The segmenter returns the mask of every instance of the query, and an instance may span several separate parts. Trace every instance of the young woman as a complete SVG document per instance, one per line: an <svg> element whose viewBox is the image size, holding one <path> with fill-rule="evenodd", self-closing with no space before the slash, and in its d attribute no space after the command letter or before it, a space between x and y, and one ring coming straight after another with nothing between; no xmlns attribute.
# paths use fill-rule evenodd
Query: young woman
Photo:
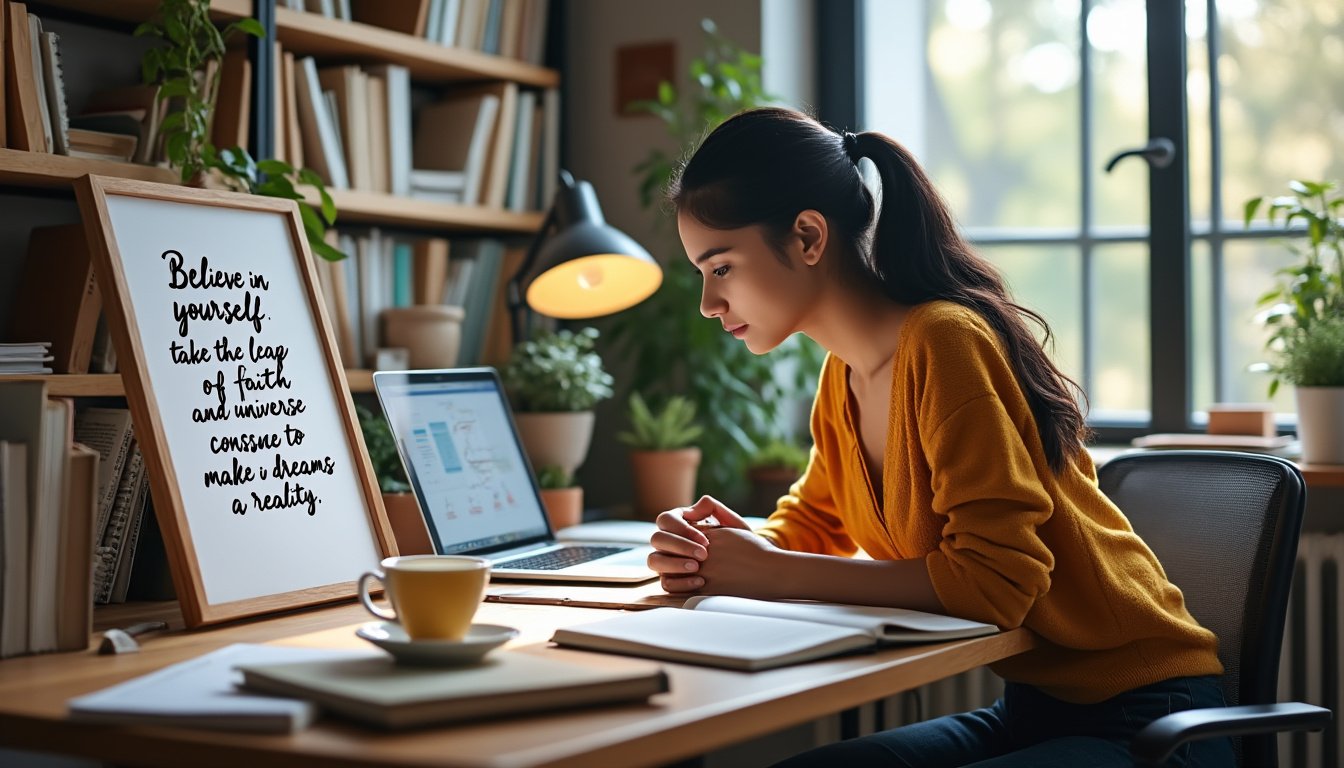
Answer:
<svg viewBox="0 0 1344 768"><path fill-rule="evenodd" d="M734 512L711 498L660 515L649 562L668 591L807 599L925 610L1034 631L1042 646L992 667L1008 682L1004 696L994 706L820 748L796 757L787 765L1008 766L1129 766L1128 741L1147 722L1176 710L1223 705L1215 637L1192 618L1154 556L1098 488L1093 464L1083 446L1085 424L1072 383L1050 362L1027 320L1049 333L1041 317L1013 303L995 269L971 250L927 177L904 147L878 132L837 135L803 114L773 107L738 114L710 134L682 170L671 194L688 259L704 280L700 311L761 355L795 332L805 333L828 350L810 420L814 444L808 468L757 535ZM1201 741L1179 755L1179 765L1222 766L1235 762L1229 740ZM856 167L862 157L876 165L881 183L876 201ZM859 547L874 559L852 559Z"/></svg>

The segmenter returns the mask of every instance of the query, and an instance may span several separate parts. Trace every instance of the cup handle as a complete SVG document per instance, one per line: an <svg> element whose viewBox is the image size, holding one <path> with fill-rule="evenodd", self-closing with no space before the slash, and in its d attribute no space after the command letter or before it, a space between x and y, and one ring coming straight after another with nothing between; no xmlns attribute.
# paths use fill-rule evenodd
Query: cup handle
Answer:
<svg viewBox="0 0 1344 768"><path fill-rule="evenodd" d="M385 583L385 576L381 571L364 572L358 579L358 595L363 606L373 615L387 621L397 621L396 614L380 608L373 603L368 591L368 580L377 580Z"/></svg>

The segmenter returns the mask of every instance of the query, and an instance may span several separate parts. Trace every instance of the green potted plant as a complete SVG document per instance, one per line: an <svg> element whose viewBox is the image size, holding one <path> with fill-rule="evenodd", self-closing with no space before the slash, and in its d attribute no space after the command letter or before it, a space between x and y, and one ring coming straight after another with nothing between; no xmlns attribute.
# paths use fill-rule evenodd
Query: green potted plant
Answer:
<svg viewBox="0 0 1344 768"><path fill-rule="evenodd" d="M433 550L418 502L411 488L395 444L395 440L385 418L362 405L356 405L356 412L368 455L379 485L385 510L396 540L400 554L432 554Z"/></svg>
<svg viewBox="0 0 1344 768"><path fill-rule="evenodd" d="M515 346L500 375L515 415L515 422L528 457L534 467L557 466L571 477L588 454L595 418L593 409L596 404L612 396L612 378L605 370L595 347L598 331L592 327L577 331L540 331L531 339Z"/></svg>
<svg viewBox="0 0 1344 768"><path fill-rule="evenodd" d="M1245 203L1244 220L1248 226L1262 205L1266 205L1270 224L1280 223L1286 230L1305 225L1306 242L1284 241L1299 261L1278 271L1279 282L1258 300L1267 309L1259 315L1270 331L1267 347L1272 360L1254 367L1272 374L1268 392L1272 396L1283 381L1294 384L1303 461L1310 463L1344 464L1344 394L1344 199L1334 181L1290 181L1288 196L1253 198Z"/></svg>
<svg viewBox="0 0 1344 768"><path fill-rule="evenodd" d="M808 450L794 442L783 438L775 438L766 442L749 458L747 472L751 487L751 493L745 515L768 516L775 510L778 499L788 493L789 488L801 475L807 466L809 458Z"/></svg>
<svg viewBox="0 0 1344 768"><path fill-rule="evenodd" d="M264 30L255 19L247 18L230 23L221 30L209 17L210 0L161 0L155 18L136 27L135 36L158 38L160 44L146 51L141 60L142 82L158 86L158 99L168 101L170 111L165 114L159 128L165 154L171 166L178 169L183 183L204 187L213 172L231 189L297 201L307 240L313 252L329 260L341 260L345 255L324 240L326 229L335 223L337 211L322 179L315 172L273 159L254 160L243 147L216 148L210 140L209 128L217 100L222 60L228 39L238 33L263 38ZM298 185L312 185L321 200L317 209L305 202ZM214 72L207 80L203 72Z"/></svg>
<svg viewBox="0 0 1344 768"><path fill-rule="evenodd" d="M660 397L679 394L693 402L704 424L717 438L706 442L700 480L726 499L741 498L746 489L746 471L749 457L778 430L778 424L790 423L797 401L814 393L823 353L817 344L797 335L766 356L755 356L743 344L698 315L701 281L695 271L678 266L667 269L658 293L612 320L611 339L631 362L633 390ZM628 109L656 117L666 128L672 148L654 148L634 170L642 207L664 212L659 224L669 221L661 200L677 163L711 130L736 112L777 101L762 86L760 55L748 52L720 34L711 19L700 22L705 35L705 53L689 62L689 90L679 91L671 82L660 83L657 100L633 102ZM680 253L674 227L663 227L669 238L668 253Z"/></svg>
<svg viewBox="0 0 1344 768"><path fill-rule="evenodd" d="M688 398L677 395L669 397L661 408L652 410L638 391L629 398L629 414L631 429L618 435L619 440L631 447L631 458L636 499L635 510L640 517L651 519L662 511L691 504L694 500L695 480L702 453L695 443L704 431L696 421L696 405Z"/></svg>
<svg viewBox="0 0 1344 768"><path fill-rule="evenodd" d="M558 530L578 524L582 520L583 500L583 487L574 484L572 475L557 466L546 466L536 470L541 499L548 519L553 530Z"/></svg>

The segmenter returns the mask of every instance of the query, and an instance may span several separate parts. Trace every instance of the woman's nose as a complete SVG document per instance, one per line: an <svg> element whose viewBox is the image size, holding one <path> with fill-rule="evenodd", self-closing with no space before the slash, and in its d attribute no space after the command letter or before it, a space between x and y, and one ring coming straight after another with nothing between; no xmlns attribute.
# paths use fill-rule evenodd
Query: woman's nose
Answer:
<svg viewBox="0 0 1344 768"><path fill-rule="evenodd" d="M703 289L700 304L700 313L706 318L713 318L722 314L725 308L724 302L714 294L707 282Z"/></svg>

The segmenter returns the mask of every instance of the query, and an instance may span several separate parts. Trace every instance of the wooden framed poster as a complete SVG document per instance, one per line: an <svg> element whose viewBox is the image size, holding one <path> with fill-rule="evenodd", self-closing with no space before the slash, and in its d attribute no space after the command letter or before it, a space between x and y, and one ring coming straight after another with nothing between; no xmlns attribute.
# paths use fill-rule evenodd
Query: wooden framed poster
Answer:
<svg viewBox="0 0 1344 768"><path fill-rule="evenodd" d="M288 200L87 175L77 185L77 194L136 431L184 618L192 626L356 596L356 577L396 550L325 312L296 204Z"/></svg>

